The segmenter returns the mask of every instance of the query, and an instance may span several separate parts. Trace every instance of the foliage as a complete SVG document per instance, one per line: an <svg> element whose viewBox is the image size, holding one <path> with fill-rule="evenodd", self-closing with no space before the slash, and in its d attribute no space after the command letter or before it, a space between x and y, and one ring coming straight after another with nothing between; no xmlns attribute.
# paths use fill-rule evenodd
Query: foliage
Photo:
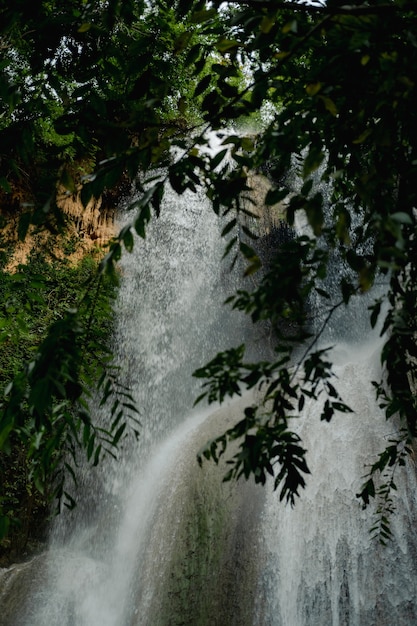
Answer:
<svg viewBox="0 0 417 626"><path fill-rule="evenodd" d="M374 463L359 495L365 505L378 491L374 484L381 475L383 498L393 483L391 471L403 462L403 454L416 433L416 238L417 88L415 78L417 52L415 4L404 0L315 4L266 0L241 0L233 3L178 0L172 5L113 0L94 4L73 0L62 5L49 0L28 5L22 1L2 11L4 68L0 91L3 96L1 181L6 192L27 170L44 172L48 162L48 177L33 177L31 221L47 220L55 201L44 203L58 175L71 194L75 184L65 167L69 158L92 156L93 169L84 179L83 202L114 186L123 174L134 181L140 194L131 206L137 211L134 221L120 232L100 266L103 274L111 273L124 248L132 250L134 230L144 238L148 221L160 212L165 188L169 185L179 193L203 188L215 211L225 219L226 252L240 254L247 260L246 275L260 275L255 290L241 290L230 300L233 307L249 314L253 320L269 320L277 335L276 359L269 363L245 363L243 347L222 353L197 371L210 402L258 385L265 390L265 405L247 409L244 419L204 449L201 456L217 459L231 439L241 441L227 477L253 474L259 483L272 473L281 498L294 503L308 471L304 449L290 425L308 398L325 397L321 418L329 422L336 411L350 411L333 384L331 353L318 344L333 314L368 293L379 279L387 281L387 291L368 305L371 324L381 323L386 339L382 354L387 380L375 382L376 394L388 417L399 416L404 433ZM264 200L270 205L288 198L287 219L291 226L304 214L311 229L289 241L264 272L247 226L249 173L266 166L273 185ZM66 383L76 381L81 354L64 351L56 386L46 388L67 400ZM233 122L256 114L267 103L271 117L256 138L233 132ZM67 138L64 149L54 138L50 150L36 120L49 119L55 132ZM314 328L307 316L313 300L320 301L325 312L322 324ZM49 342L68 342L66 323L51 327ZM210 131L217 131L223 148L216 154L205 149ZM329 274L335 257L345 270L335 281ZM24 379L35 387L41 361ZM187 120L203 122L184 132ZM299 183L294 186L288 172L296 171ZM35 158L41 145L41 159Z"/></svg>
<svg viewBox="0 0 417 626"><path fill-rule="evenodd" d="M77 449L82 442L89 460L95 465L106 451L115 456L118 442L127 429L126 415L134 416L136 411L128 392L117 383L117 373L111 365L107 339L112 323L112 301L115 294L115 283L111 279L97 276L97 262L90 256L85 257L75 267L64 261L48 260L38 252L33 252L27 263L14 272L2 271L0 285L3 306L0 335L1 353L1 382L5 392L1 402L0 459L2 474L0 485L1 527L3 536L12 522L11 533L14 552L24 549L29 536L41 533L51 498L57 497L57 505L74 506L71 482L76 481ZM89 397L94 386L98 387L102 404L108 403L112 417L109 427L97 427L90 414Z"/></svg>
<svg viewBox="0 0 417 626"><path fill-rule="evenodd" d="M307 397L317 398L322 390L327 394L321 418L329 421L335 411L349 411L331 383L331 365L328 353L317 349L317 341L324 329L309 326L306 315L312 296L321 299L327 324L338 307L348 305L352 298L370 291L375 282L385 277L390 286L382 299L389 308L386 313L379 298L370 307L370 323L375 326L379 317L383 318L381 334L387 334L381 357L387 371L387 383L375 382L377 396L388 417L399 416L404 426L398 440L392 441L374 464L359 495L365 506L376 493L389 503L395 467L404 463L404 455L416 433L416 370L415 257L416 192L412 181L416 165L415 123L416 87L412 69L417 53L413 29L417 20L412 6L401 2L375 3L370 7L360 3L347 7L310 7L262 2L243 2L232 18L233 42L228 58L249 56L252 66L251 102L244 107L258 107L266 97L281 105L250 156L238 159L233 176L244 175L244 167L261 166L263 161L269 161L274 184L265 201L271 204L291 194L286 217L293 225L297 214L304 211L312 233L299 235L276 255L275 261L255 291L237 293L232 305L250 314L254 321L267 318L277 328L278 352L286 356L265 370L265 364L233 363L233 388L250 387L257 378L267 384L266 400L273 404L271 411L238 424L203 451L204 456L216 458L217 449L223 451L228 440L244 437L241 450L232 462L231 475L252 473L263 482L265 471L275 475L275 486L292 502L304 480L300 473L288 489L289 473L279 454L285 439L273 431L286 428L290 418L296 417ZM215 385L230 365L228 358L223 366L210 364L195 374L208 377L209 399L220 399L225 392ZM220 109L233 118L240 111L242 100L227 101L217 96L205 101L207 120L217 116ZM293 374L293 342L306 341L307 348ZM335 286L330 271L335 254L344 264L345 270ZM377 511L385 520L377 523L383 541L387 540L386 508L382 504ZM283 335L279 327L280 318L294 321L297 332ZM290 188L286 174L295 166L301 182L297 188ZM307 468L292 461L289 467L306 472ZM243 250L251 266L254 254ZM328 198L317 182L325 182ZM375 482L380 475L383 483L376 489Z"/></svg>
<svg viewBox="0 0 417 626"><path fill-rule="evenodd" d="M14 183L33 176L37 183L30 186L31 220L36 223L47 222L56 203L54 184L58 177L71 194L77 189L68 162L90 162L90 170L85 173L83 201L100 196L104 189L113 187L126 172L134 179L139 168L145 169L162 161L171 140L184 126L183 116L194 117L192 98L186 97L195 82L184 64L182 51L192 43L198 23L185 25L175 18L174 10L164 2L149 6L141 2L86 3L82 0L72 0L63 4L47 1L33 3L30 8L23 2L1 11L2 33L3 74L0 89L2 104L0 128L3 154L0 173L0 181L5 191L10 191Z"/></svg>
<svg viewBox="0 0 417 626"><path fill-rule="evenodd" d="M18 3L1 9L1 52L2 58L0 130L0 179L3 226L17 220L17 235L23 240L31 224L56 232L66 225L57 203L57 193L77 194L82 181L82 202L117 186L121 178L134 178L139 167L146 169L153 163L163 163L170 137L184 128L183 116L191 102L181 98L193 82L183 67L180 52L192 41L194 25L189 32L166 3L153 7L134 2L85 3L81 0L61 4L54 2ZM27 492L34 493L41 504L55 495L68 506L75 504L67 483L76 479L77 448L83 448L88 459L95 465L105 452L115 455L118 443L128 430L126 418L132 421L133 431L138 435L133 401L128 390L121 386L107 349L108 323L101 323L111 315L107 304L116 273L100 274L90 266L73 273L69 267L59 271L54 263L47 268L40 259L31 258L29 265L12 274L2 273L2 385L4 393L0 416L0 450L3 474L0 526L0 537L6 534L10 521L24 523ZM105 430L94 424L89 411L89 395L96 385L99 403L109 403L111 422ZM22 493L17 497L18 483L22 483ZM173 106L180 115L172 115Z"/></svg>

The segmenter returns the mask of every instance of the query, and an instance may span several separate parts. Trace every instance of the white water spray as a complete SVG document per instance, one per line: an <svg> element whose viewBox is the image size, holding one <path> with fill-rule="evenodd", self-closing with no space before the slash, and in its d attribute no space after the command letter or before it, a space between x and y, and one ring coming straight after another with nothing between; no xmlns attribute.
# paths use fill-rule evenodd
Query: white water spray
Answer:
<svg viewBox="0 0 417 626"><path fill-rule="evenodd" d="M413 624L416 614L415 592L417 588L416 545L414 526L416 512L414 467L397 477L399 489L396 512L392 517L393 541L386 548L371 538L369 531L373 523L372 510L362 511L355 497L361 486L366 464L374 460L396 427L387 422L382 412L376 405L370 380L377 380L380 375L378 346L371 342L360 347L344 346L335 367L338 391L355 412L336 415L330 424L320 422L320 410L316 402L307 406L299 432L308 451L307 457L312 473L307 480L307 486L293 510L279 506L270 496L264 513L263 534L267 555L264 578L266 605L262 607L257 624L307 626L329 624L333 626Z"/></svg>

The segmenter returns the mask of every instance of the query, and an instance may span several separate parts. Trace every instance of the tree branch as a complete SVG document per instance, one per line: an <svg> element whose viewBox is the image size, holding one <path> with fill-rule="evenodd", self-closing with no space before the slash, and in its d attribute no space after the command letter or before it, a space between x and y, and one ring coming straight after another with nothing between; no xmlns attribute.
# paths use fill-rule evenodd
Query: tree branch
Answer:
<svg viewBox="0 0 417 626"><path fill-rule="evenodd" d="M264 8L276 11L280 9L287 9L291 11L297 11L310 14L323 14L328 16L343 15L368 15L372 14L381 15L396 13L412 12L416 13L416 5L410 2L400 6L396 4L383 4L375 6L363 5L349 5L333 6L306 4L299 2L285 2L287 1L277 2L274 0L233 0L233 4L245 5L254 8Z"/></svg>

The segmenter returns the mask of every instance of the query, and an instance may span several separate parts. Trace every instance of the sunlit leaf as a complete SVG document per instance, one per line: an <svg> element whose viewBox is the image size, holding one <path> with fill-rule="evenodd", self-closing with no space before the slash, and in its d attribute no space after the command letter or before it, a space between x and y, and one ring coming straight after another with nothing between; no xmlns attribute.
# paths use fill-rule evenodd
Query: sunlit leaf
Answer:
<svg viewBox="0 0 417 626"><path fill-rule="evenodd" d="M275 18L267 15L264 15L262 19L260 25L260 31L266 34L269 33L275 24Z"/></svg>
<svg viewBox="0 0 417 626"><path fill-rule="evenodd" d="M223 53L240 47L240 43L236 40L232 39L221 38L216 44L216 47L218 51Z"/></svg>
<svg viewBox="0 0 417 626"><path fill-rule="evenodd" d="M332 99L326 96L320 95L318 97L323 103L327 111L329 111L333 116L337 116L338 114L338 109L336 105Z"/></svg>
<svg viewBox="0 0 417 626"><path fill-rule="evenodd" d="M323 84L321 82L317 82L315 83L311 83L306 86L306 91L309 96L313 96L317 94L321 89Z"/></svg>
<svg viewBox="0 0 417 626"><path fill-rule="evenodd" d="M298 29L298 24L296 19L294 19L289 21L282 27L282 31L285 35L286 34L290 32L297 33Z"/></svg>

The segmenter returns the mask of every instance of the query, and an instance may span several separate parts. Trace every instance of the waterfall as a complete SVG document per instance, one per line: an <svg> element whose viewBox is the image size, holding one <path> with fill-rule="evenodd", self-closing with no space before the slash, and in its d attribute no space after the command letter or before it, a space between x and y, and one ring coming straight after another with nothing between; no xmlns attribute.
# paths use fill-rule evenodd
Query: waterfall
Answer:
<svg viewBox="0 0 417 626"><path fill-rule="evenodd" d="M370 380L377 380L381 373L379 363L380 345L372 339L360 345L356 344L339 345L335 355L335 369L338 391L355 412L351 414L337 414L329 424L320 421L320 408L315 402L306 407L304 419L298 429L308 453L308 460L312 474L307 480L307 485L294 509L282 507L270 496L263 512L262 535L266 554L263 577L258 583L265 599L254 624L309 626L327 624L334 626L367 626L410 625L417 622L417 542L415 530L416 508L414 467L402 468L396 478L398 489L396 500L397 509L391 520L393 540L385 547L371 537L369 531L374 521L372 509L362 510L354 496L361 486L366 465L373 461L391 436L395 434L395 424L386 421L383 413L376 404Z"/></svg>
<svg viewBox="0 0 417 626"><path fill-rule="evenodd" d="M371 328L368 308L387 288L381 277L369 294L352 297L348 307L339 307L329 320L321 298L311 302L314 329L322 332L316 348L328 348L335 376L334 385L344 402L352 409L353 413L336 413L330 424L320 421L323 401L307 401L300 420L290 425L300 436L307 451L307 460L311 473L306 479L307 484L294 508L284 507L270 490L263 509L260 536L264 559L257 585L259 600L253 626L385 626L396 625L409 626L417 622L417 539L415 523L417 513L416 472L413 458L405 467L398 468L394 479L399 491L393 493L395 511L390 520L392 539L386 546L371 538L370 531L375 522L375 508L371 506L364 510L355 496L361 489L366 472L391 439L396 439L400 426L395 419L387 420L375 397L375 389L370 381L380 381L384 376L380 359L384 338L380 336L381 327ZM330 304L340 301L339 285L342 272L349 277L349 269L334 253L333 263L321 286L331 297ZM303 213L297 215L296 226L301 233L311 232Z"/></svg>
<svg viewBox="0 0 417 626"><path fill-rule="evenodd" d="M122 381L130 386L140 412L140 441L122 442L121 458L117 461L107 458L96 468L84 467L80 476L76 510L62 513L54 522L48 553L34 559L32 563L3 572L4 590L0 603L5 609L0 624L18 626L118 626L142 624L195 623L215 623L210 616L214 610L225 623L245 624L239 617L240 610L249 615L250 593L246 604L239 599L237 579L242 586L254 588L256 559L241 557L240 546L254 543L244 534L251 531L263 494L257 490L249 495L252 485L222 485L223 470L212 466L200 471L195 455L208 439L221 433L230 420L237 420L236 407L191 409L200 384L191 377L194 370L221 350L248 341L254 357L266 345L262 334L254 335L249 320L228 310L222 303L233 291L242 269L229 272L230 260L222 261L225 243L219 237L223 227L205 199L188 192L180 196L170 192L165 199L161 217L151 223L146 239L137 241L133 253L124 255L121 265L122 284L117 304L117 325L113 342ZM196 556L184 559L181 548ZM14 603L15 597L26 598L25 602ZM241 560L240 575L234 570ZM27 584L32 574L33 584Z"/></svg>
<svg viewBox="0 0 417 626"><path fill-rule="evenodd" d="M113 342L123 381L130 385L140 411L141 431L139 442L123 442L120 461L106 460L98 468L84 467L81 478L76 511L60 514L54 525L48 552L0 573L0 626L252 626L357 626L410 625L417 622L417 542L413 526L417 518L414 469L407 469L399 481L398 510L392 520L393 542L385 549L368 536L373 513L361 510L353 495L360 488L365 463L371 461L395 426L387 422L374 401L374 391L366 381L379 377L378 341L369 335L369 343L346 341L335 349L339 392L356 413L335 416L331 424L320 423L317 404L307 406L298 425L313 473L294 510L281 504L271 486L257 487L251 482L221 483L224 467L207 464L201 470L196 463L196 452L208 440L223 432L253 399L250 395L220 407L191 408L199 388L190 373L225 348L248 342L250 359L270 350L261 329L255 331L244 317L229 311L222 303L235 287L239 273L230 273L222 260L221 226L204 199L197 196L168 194L160 217L151 223L146 241L138 241L133 254L125 256L121 265L122 285L117 305L117 325Z"/></svg>

